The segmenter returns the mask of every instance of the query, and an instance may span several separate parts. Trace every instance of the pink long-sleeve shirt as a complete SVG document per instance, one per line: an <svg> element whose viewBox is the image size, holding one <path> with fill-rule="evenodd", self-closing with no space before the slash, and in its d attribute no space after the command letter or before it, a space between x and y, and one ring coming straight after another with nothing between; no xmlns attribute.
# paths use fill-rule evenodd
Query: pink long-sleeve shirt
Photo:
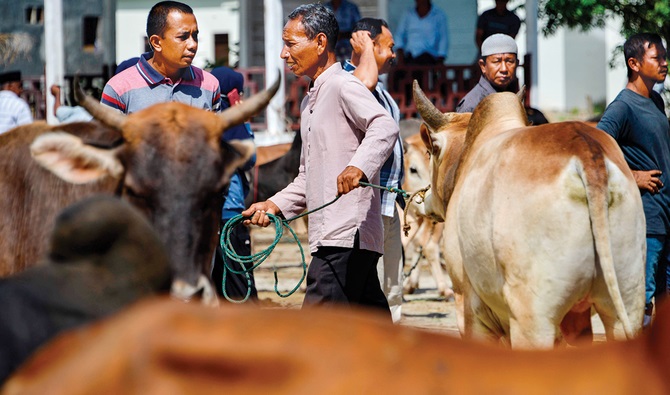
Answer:
<svg viewBox="0 0 670 395"><path fill-rule="evenodd" d="M379 171L391 152L398 134L398 126L390 115L377 101L369 90L355 77L342 69L340 63L336 63L317 77L301 105L301 134L303 143L298 177L284 189L269 199L281 209L284 217L289 218L329 202L337 196L337 176L348 166L354 166L362 170L371 184L379 184ZM383 229L380 204L380 190L368 187L359 187L343 196L333 204L309 215L309 244L312 253L322 246L353 248L357 229L361 249L383 253Z"/></svg>

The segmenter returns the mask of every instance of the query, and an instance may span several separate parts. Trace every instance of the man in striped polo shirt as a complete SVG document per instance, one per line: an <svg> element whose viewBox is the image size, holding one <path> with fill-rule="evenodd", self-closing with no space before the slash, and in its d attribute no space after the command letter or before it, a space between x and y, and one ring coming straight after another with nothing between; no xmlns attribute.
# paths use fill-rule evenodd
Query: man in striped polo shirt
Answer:
<svg viewBox="0 0 670 395"><path fill-rule="evenodd" d="M104 88L101 102L128 114L141 110L157 103L176 101L212 111L220 111L220 90L218 80L209 73L192 65L198 46L198 25L192 9L188 5L174 1L163 1L154 5L149 14L147 22L147 34L152 51L141 56L136 64L111 78Z"/></svg>
<svg viewBox="0 0 670 395"><path fill-rule="evenodd" d="M31 110L26 102L19 97L22 90L21 75L20 71L11 71L0 74L0 133L3 133L17 126L33 122Z"/></svg>

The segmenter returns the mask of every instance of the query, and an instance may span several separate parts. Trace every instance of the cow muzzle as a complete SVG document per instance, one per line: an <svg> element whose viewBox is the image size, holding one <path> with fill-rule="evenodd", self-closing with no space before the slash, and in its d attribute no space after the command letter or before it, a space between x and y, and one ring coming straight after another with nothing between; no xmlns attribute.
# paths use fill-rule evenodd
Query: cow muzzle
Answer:
<svg viewBox="0 0 670 395"><path fill-rule="evenodd" d="M424 198L423 205L423 211L424 215L438 222L444 222L445 218L445 211L444 204L433 194L431 190L428 190Z"/></svg>
<svg viewBox="0 0 670 395"><path fill-rule="evenodd" d="M205 305L213 307L219 307L219 302L216 293L211 283L207 277L201 274L196 285L194 286L180 279L175 279L172 284L170 293L173 298L186 302L189 302L195 298L200 298L201 302Z"/></svg>

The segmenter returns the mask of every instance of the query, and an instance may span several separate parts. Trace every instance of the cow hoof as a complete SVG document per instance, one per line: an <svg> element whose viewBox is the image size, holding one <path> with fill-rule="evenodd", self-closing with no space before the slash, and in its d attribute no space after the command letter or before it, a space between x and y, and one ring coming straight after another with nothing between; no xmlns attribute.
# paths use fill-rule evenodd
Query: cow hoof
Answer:
<svg viewBox="0 0 670 395"><path fill-rule="evenodd" d="M454 291L450 288L445 288L447 289L440 290L439 294L447 300L454 298Z"/></svg>

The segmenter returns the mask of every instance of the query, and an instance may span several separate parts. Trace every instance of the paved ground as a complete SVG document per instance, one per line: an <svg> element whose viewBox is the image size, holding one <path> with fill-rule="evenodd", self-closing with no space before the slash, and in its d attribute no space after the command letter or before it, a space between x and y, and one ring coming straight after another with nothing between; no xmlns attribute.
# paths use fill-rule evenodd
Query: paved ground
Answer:
<svg viewBox="0 0 670 395"><path fill-rule="evenodd" d="M303 273L299 248L290 238L285 235L282 241L278 244L265 262L255 270L255 277L260 299L265 300L266 305L278 308L300 308L304 294L299 290L285 298L278 296L275 290L274 270L277 270L278 283L277 287L281 293L288 294L298 283ZM423 270L420 280L419 289L413 295L405 295L400 324L455 336L459 336L456 321L453 299L447 300L439 297L434 281L427 270ZM255 252L264 249L274 240L274 228L252 229L252 243ZM602 324L598 318L594 317L593 322L596 341L604 338ZM301 234L302 243L308 264L310 259L306 238Z"/></svg>

